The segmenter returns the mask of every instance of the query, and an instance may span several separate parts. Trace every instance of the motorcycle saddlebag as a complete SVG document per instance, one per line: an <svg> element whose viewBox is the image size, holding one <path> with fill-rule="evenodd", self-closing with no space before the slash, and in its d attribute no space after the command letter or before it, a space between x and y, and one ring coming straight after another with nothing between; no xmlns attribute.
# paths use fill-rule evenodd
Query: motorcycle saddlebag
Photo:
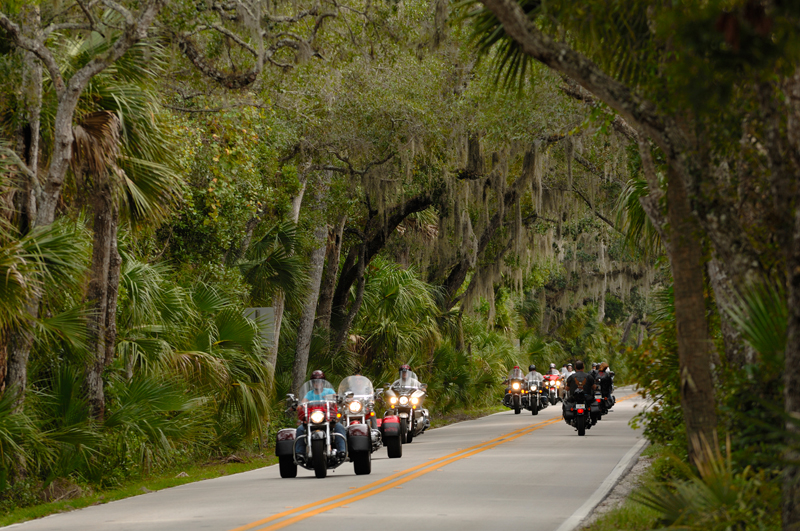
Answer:
<svg viewBox="0 0 800 531"><path fill-rule="evenodd" d="M564 420L568 422L567 423L571 422L575 415L575 411L570 408L571 407L565 407L563 411Z"/></svg>
<svg viewBox="0 0 800 531"><path fill-rule="evenodd" d="M294 452L294 446L296 434L296 429L283 429L278 432L277 437L275 456L291 456Z"/></svg>
<svg viewBox="0 0 800 531"><path fill-rule="evenodd" d="M362 424L354 424L347 427L347 434L348 448L349 452L369 451L371 446L370 441L370 437L369 426Z"/></svg>
<svg viewBox="0 0 800 531"><path fill-rule="evenodd" d="M602 412L600 403L595 400L595 401L591 403L590 408L591 416L597 418L601 417L602 416Z"/></svg>
<svg viewBox="0 0 800 531"><path fill-rule="evenodd" d="M398 436L400 433L400 425L399 418L395 416L388 416L383 419L381 430L382 428L383 436L384 437Z"/></svg>

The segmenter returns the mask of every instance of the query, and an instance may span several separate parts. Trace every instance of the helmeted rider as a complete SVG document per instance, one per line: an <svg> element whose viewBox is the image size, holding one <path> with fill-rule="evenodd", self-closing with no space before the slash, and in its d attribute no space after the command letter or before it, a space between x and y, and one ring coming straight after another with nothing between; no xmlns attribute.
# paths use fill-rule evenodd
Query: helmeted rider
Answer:
<svg viewBox="0 0 800 531"><path fill-rule="evenodd" d="M312 387L301 400L301 403L329 400L335 399L335 391L330 387L326 387L327 382L323 371L319 370L314 370L311 376ZM346 430L340 423L334 421L332 425L334 433L340 433L342 437L333 436L333 446L336 452L345 453ZM301 424L296 431L296 438L301 440L297 443L297 451L301 454L305 454L305 439L300 439L305 433L305 425Z"/></svg>
<svg viewBox="0 0 800 531"><path fill-rule="evenodd" d="M419 387L419 383L413 375L413 373L410 369L409 365L404 364L399 367L399 377L392 385L392 387Z"/></svg>
<svg viewBox="0 0 800 531"><path fill-rule="evenodd" d="M550 375L559 375L560 373L557 368L555 363L550 363L550 365L548 373Z"/></svg>
<svg viewBox="0 0 800 531"><path fill-rule="evenodd" d="M574 375L576 371L573 370L573 365L572 363L568 363L566 367L566 372L565 379L568 379L573 373Z"/></svg>
<svg viewBox="0 0 800 531"><path fill-rule="evenodd" d="M526 380L529 382L541 382L543 379L543 375L537 371L535 364L531 364L528 368L529 368L529 372L526 376Z"/></svg>

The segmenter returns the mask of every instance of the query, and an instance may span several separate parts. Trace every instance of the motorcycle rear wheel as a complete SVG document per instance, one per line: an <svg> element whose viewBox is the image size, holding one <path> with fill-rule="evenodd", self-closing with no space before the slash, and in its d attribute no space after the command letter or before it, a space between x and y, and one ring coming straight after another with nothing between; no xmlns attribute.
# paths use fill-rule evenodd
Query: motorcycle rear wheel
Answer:
<svg viewBox="0 0 800 531"><path fill-rule="evenodd" d="M579 437L580 436L584 436L586 428L585 423L586 420L584 416L579 416L576 420L577 428Z"/></svg>
<svg viewBox="0 0 800 531"><path fill-rule="evenodd" d="M354 471L356 475L366 475L371 473L371 451L365 451L353 454Z"/></svg>
<svg viewBox="0 0 800 531"><path fill-rule="evenodd" d="M402 457L402 442L401 435L397 435L399 436L387 437L384 439L387 450L388 458L398 458Z"/></svg>
<svg viewBox="0 0 800 531"><path fill-rule="evenodd" d="M327 458L325 454L325 441L321 439L312 440L312 460L316 478L325 478L327 474Z"/></svg>
<svg viewBox="0 0 800 531"><path fill-rule="evenodd" d="M297 475L297 465L294 461L292 456L279 456L279 466L280 474L281 478L295 478Z"/></svg>

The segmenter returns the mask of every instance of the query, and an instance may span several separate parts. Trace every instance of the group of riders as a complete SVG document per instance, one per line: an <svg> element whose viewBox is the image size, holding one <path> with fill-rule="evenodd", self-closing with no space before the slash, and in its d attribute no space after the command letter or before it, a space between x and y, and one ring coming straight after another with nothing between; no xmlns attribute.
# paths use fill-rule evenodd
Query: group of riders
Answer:
<svg viewBox="0 0 800 531"><path fill-rule="evenodd" d="M290 411L296 412L299 427L280 430L277 435L276 451L282 477L296 477L298 466L314 471L317 477L326 477L328 469L336 468L347 461L353 462L356 474L369 474L371 470L371 454L384 445L390 458L402 457L402 447L430 427L429 411L423 407L427 386L421 383L408 365L400 365L398 378L385 389L374 389L369 379L359 374L345 378L336 391L320 369L312 372L311 379L300 388L298 395L288 394ZM519 413L522 408L530 410L535 416L541 408L561 402L565 421L576 427L580 436L613 406L613 374L607 363L593 363L591 372L585 372L583 361L564 364L560 372L552 362L546 374L540 374L532 363L526 375L517 365L508 375L504 403ZM384 401L385 411L382 417L376 417L375 401Z"/></svg>
<svg viewBox="0 0 800 531"><path fill-rule="evenodd" d="M504 381L506 388L503 403L518 414L523 409L529 409L535 416L540 409L561 402L565 420L570 424L573 416L570 414L575 405L590 404L593 411L597 413L589 420L593 424L614 405L615 400L613 396L613 383L614 373L606 362L592 363L591 371L585 372L583 360L564 364L560 371L553 362L544 374L537 371L534 363L528 367L529 371L525 376L519 367L515 366Z"/></svg>

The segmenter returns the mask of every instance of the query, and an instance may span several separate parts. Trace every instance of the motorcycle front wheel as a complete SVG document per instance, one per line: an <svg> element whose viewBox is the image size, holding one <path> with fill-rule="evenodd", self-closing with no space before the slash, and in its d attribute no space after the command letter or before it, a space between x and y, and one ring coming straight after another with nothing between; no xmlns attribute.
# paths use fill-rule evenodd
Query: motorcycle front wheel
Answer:
<svg viewBox="0 0 800 531"><path fill-rule="evenodd" d="M408 430L408 420L405 418L400 418L400 437L405 441Z"/></svg>
<svg viewBox="0 0 800 531"><path fill-rule="evenodd" d="M294 461L292 456L279 456L279 466L280 474L281 478L295 478L297 475L297 465Z"/></svg>
<svg viewBox="0 0 800 531"><path fill-rule="evenodd" d="M538 405L538 400L534 401L533 402L531 408L531 414L534 415L538 415L539 410Z"/></svg>
<svg viewBox="0 0 800 531"><path fill-rule="evenodd" d="M580 436L584 436L586 427L585 426L585 422L586 420L584 416L579 416L576 420L577 428L579 437Z"/></svg>
<svg viewBox="0 0 800 531"><path fill-rule="evenodd" d="M354 471L356 475L366 475L371 473L371 451L365 451L353 454Z"/></svg>
<svg viewBox="0 0 800 531"><path fill-rule="evenodd" d="M321 439L312 440L312 451L313 455L312 460L316 478L325 478L327 474L327 459L325 453L325 441Z"/></svg>
<svg viewBox="0 0 800 531"><path fill-rule="evenodd" d="M414 435L414 427L413 422L412 424L408 429L406 436L405 443L410 443L413 441Z"/></svg>

